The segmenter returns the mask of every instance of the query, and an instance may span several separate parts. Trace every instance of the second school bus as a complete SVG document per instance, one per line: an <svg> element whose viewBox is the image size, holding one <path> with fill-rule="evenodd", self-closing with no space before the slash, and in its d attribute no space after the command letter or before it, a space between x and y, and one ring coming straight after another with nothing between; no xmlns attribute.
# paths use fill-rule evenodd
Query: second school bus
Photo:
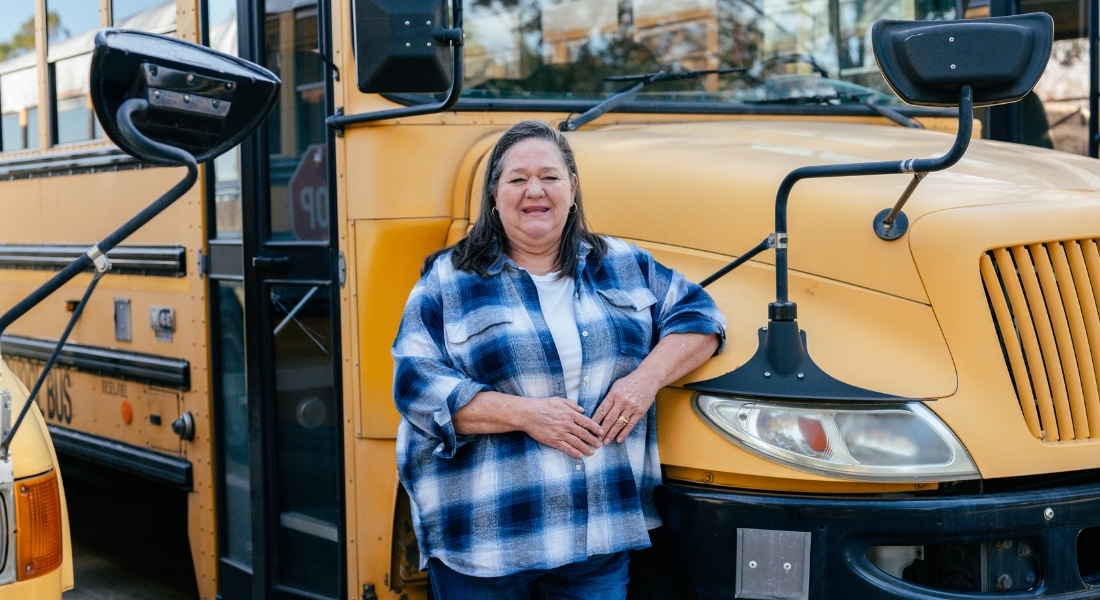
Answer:
<svg viewBox="0 0 1100 600"><path fill-rule="evenodd" d="M261 130L233 151L203 165L199 186L109 254L113 265L71 336L39 402L64 469L108 469L179 490L187 509L169 517L186 523L197 589L202 598L424 598L407 497L395 476L391 346L402 307L426 254L460 239L477 213L485 156L500 133L519 120L538 117L563 128L575 148L594 230L635 242L696 281L703 281L729 319L729 349L658 395L664 526L654 533L654 549L635 555L631 594L637 597L972 597L995 593L1082 598L1097 594L1100 538L1100 164L1095 161L1095 90L1062 92L1057 79L1089 61L1085 2L754 1L414 2L368 0L221 2L191 0L79 3L6 0L5 11L31 35L3 39L0 67L0 303L18 298L182 176L177 168L143 166L111 145L89 109L86 73L92 35L100 26L140 29L202 43L265 65L283 80L278 105ZM805 168L940 157L956 142L958 110L905 105L879 76L870 30L881 19L920 21L1037 12L1053 13L1054 57L1036 92L1006 107L980 108L968 149L958 162L932 173L810 178L789 189L787 229L776 235L777 195L789 174ZM826 377L878 394L860 401L822 401L819 393L733 395L716 382L752 360L772 316L789 317L778 288L796 305L808 352ZM16 321L3 338L4 359L26 380L38 372L89 274ZM378 60L409 45L412 59ZM725 275L711 277L742 256L747 260Z"/></svg>

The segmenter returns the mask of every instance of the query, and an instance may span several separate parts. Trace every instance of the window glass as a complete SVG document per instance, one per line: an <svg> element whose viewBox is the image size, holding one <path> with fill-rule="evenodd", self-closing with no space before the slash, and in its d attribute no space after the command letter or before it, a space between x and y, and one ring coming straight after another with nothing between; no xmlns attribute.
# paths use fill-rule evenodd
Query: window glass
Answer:
<svg viewBox="0 0 1100 600"><path fill-rule="evenodd" d="M215 237L219 239L242 239L242 218L240 172L239 159L241 154L238 147L215 158L213 162L213 173L215 184L215 224L214 229ZM239 55L236 12L234 3L212 1L208 3L208 10L206 14L209 46L222 52L233 55Z"/></svg>
<svg viewBox="0 0 1100 600"><path fill-rule="evenodd" d="M175 30L176 6L174 0L112 0L112 22L115 26L164 34L172 34Z"/></svg>
<svg viewBox="0 0 1100 600"><path fill-rule="evenodd" d="M47 0L47 38L52 59L55 52L64 52L75 46L85 46L90 47L92 36L99 25L98 2L83 0ZM72 42L66 45L67 41Z"/></svg>
<svg viewBox="0 0 1100 600"><path fill-rule="evenodd" d="M270 208L270 238L278 240L323 241L329 237L329 206L325 111L325 68L317 52L319 40L316 9L294 11L268 11L265 30L265 64L282 79L282 90L280 99L267 123L271 178Z"/></svg>
<svg viewBox="0 0 1100 600"><path fill-rule="evenodd" d="M218 477L218 483L223 493L220 499L219 518L220 539L219 558L241 565L251 565L253 560L251 492L248 405L244 319L244 286L238 281L217 281L216 304L220 316L213 329L221 333L216 356L220 366L214 375L220 383L215 400L215 409L219 423L217 444L222 450L222 465ZM213 219L212 238L236 242L220 246L242 263L243 219L241 197L240 145L213 159L209 172L213 180ZM207 43L210 47L230 55L239 55L235 2L209 0L201 6ZM222 272L213 249L218 247L212 244L212 273Z"/></svg>
<svg viewBox="0 0 1100 600"><path fill-rule="evenodd" d="M54 89L56 101L57 127L57 143L61 144L100 138L102 133L90 102L89 72L91 61L91 53L84 53L71 58L55 61L54 66Z"/></svg>
<svg viewBox="0 0 1100 600"><path fill-rule="evenodd" d="M219 2L211 2L207 16L207 22L209 34L209 44L212 48L231 55L239 55L237 28L237 17L235 3Z"/></svg>
<svg viewBox="0 0 1100 600"><path fill-rule="evenodd" d="M647 85L635 99L653 102L776 102L798 98L833 96L839 103L847 93L881 103L900 103L880 76L869 44L870 26L878 19L941 19L954 17L954 0L919 0L911 3L894 0L514 0L470 0L466 3L464 96L473 98L596 99L634 85L640 80L621 77L697 70L744 69L741 73L706 74Z"/></svg>
<svg viewBox="0 0 1100 600"><path fill-rule="evenodd" d="M47 0L47 16L48 59L51 65L51 88L56 109L56 124L55 141L59 144L101 139L103 135L91 105L89 82L89 68L95 32L101 27L98 2L86 0ZM174 0L114 0L112 21L116 26L167 34L174 32L176 7Z"/></svg>
<svg viewBox="0 0 1100 600"><path fill-rule="evenodd" d="M1021 103L1021 142L1084 155L1088 155L1089 127L1089 89L1090 81L1087 21L1084 17L1090 10L1085 0L1064 3L1060 10L1053 11L1055 38L1049 62L1043 76L1034 89ZM1045 5L1032 7L1033 2L1024 2L1023 10L1047 10Z"/></svg>
<svg viewBox="0 0 1100 600"><path fill-rule="evenodd" d="M35 64L34 41L34 0L4 0L5 19L0 20L0 152L27 149L37 147L38 71Z"/></svg>
<svg viewBox="0 0 1100 600"><path fill-rule="evenodd" d="M274 571L278 583L299 590L315 598L336 598L340 587L340 473L336 459L339 455L339 397L335 394L333 374L333 323L330 311L330 288L321 286L277 285L270 288L271 315L274 320L266 325L273 331L276 388L274 397L266 400L275 403L275 433L271 468L275 478L276 498L274 504L278 517Z"/></svg>
<svg viewBox="0 0 1100 600"><path fill-rule="evenodd" d="M51 64L51 85L56 113L57 130L54 134L55 143L66 143L89 140L101 136L91 105L89 82L90 53L93 47L94 32L100 27L98 8L98 3L85 0L47 0L47 22L48 58Z"/></svg>
<svg viewBox="0 0 1100 600"><path fill-rule="evenodd" d="M0 129L2 136L0 151L9 151L36 148L38 144L37 109L38 99L37 68L31 67L0 74Z"/></svg>
<svg viewBox="0 0 1100 600"><path fill-rule="evenodd" d="M250 478L249 473L249 446L248 401L246 390L246 348L244 342L244 298L243 285L238 282L218 282L216 289L217 319L217 330L221 332L220 345L220 386L218 390L220 399L217 408L220 422L219 443L224 454L223 475L220 481L224 499L221 524L226 546L224 554L240 564L251 564L252 558Z"/></svg>

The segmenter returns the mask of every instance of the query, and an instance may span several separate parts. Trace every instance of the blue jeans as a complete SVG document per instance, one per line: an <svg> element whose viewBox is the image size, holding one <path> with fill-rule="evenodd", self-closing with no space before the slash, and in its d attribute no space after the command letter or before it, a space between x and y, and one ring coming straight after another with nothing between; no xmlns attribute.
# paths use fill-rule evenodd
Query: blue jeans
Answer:
<svg viewBox="0 0 1100 600"><path fill-rule="evenodd" d="M585 561L568 564L553 569L525 571L500 577L478 577L461 574L453 570L436 558L430 558L428 566L429 576L435 600L551 600L625 600L628 578L629 554L624 551L618 553L594 556Z"/></svg>

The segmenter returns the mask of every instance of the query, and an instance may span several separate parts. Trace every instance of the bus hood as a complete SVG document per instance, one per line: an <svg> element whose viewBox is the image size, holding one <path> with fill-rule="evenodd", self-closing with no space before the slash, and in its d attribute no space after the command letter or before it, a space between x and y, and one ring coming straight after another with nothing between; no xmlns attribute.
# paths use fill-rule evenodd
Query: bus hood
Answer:
<svg viewBox="0 0 1100 600"><path fill-rule="evenodd" d="M948 398L958 393L960 370L989 375L989 364L1005 365L992 320L973 323L973 315L989 315L978 265L985 250L1043 240L1100 237L1100 164L1093 160L1021 145L975 140L957 165L926 177L903 208L911 224L907 234L888 242L874 234L873 217L896 203L913 176L902 174L803 180L794 185L788 205L790 300L798 304L798 318L817 364L832 376L857 386L911 398ZM595 230L638 242L698 282L720 268L725 262L750 250L775 230L775 196L783 177L801 166L941 157L955 141L952 133L849 123L773 121L614 126L569 134L579 165L586 212ZM709 287L730 320L728 351L695 374L698 380L718 376L744 363L757 349L756 329L767 324L767 304L775 299L774 252L766 251ZM959 356L973 341L976 327L985 335L983 351L970 353L993 363L962 365ZM966 305L957 295L967 290ZM711 260L688 257L692 252Z"/></svg>
<svg viewBox="0 0 1100 600"><path fill-rule="evenodd" d="M985 478L1096 467L1096 442L1100 442L1098 383L1100 306L1100 164L1096 160L1019 145L973 140L961 161L948 170L929 174L903 208L911 224L907 233L892 242L878 238L871 225L876 214L893 206L913 176L891 175L804 180L794 185L789 204L790 300L798 304L798 320L817 365L842 382L901 397L934 399L927 403L962 439ZM950 134L891 127L778 121L611 127L570 135L580 164L585 206L595 229L634 240L699 280L731 257L745 253L774 231L776 190L787 173L801 166L939 157L954 141ZM757 348L755 330L767 323L766 303L774 299L774 253L767 251L708 287L730 319L727 351L691 375L694 382L718 376L743 364Z"/></svg>
<svg viewBox="0 0 1100 600"><path fill-rule="evenodd" d="M805 166L939 157L947 152L954 140L952 133L858 124L758 120L754 122L699 123L666 125L615 126L569 134L580 165L586 211L596 230L639 241L650 241L738 257L775 231L775 195L781 181L791 170ZM891 242L877 238L871 223L877 213L894 205L913 176L903 174L802 180L793 187L788 206L789 258L791 270L922 302L929 301L910 240L926 215L966 207L984 207L997 214L1010 205L1028 205L1046 215L1063 212L1071 222L1081 203L1100 203L1100 164L1093 160L1019 145L973 140L964 158L950 170L929 174L903 208L911 224L911 234ZM985 228L985 212L965 211L950 219L964 220L963 228ZM772 264L773 254L766 251L755 260Z"/></svg>

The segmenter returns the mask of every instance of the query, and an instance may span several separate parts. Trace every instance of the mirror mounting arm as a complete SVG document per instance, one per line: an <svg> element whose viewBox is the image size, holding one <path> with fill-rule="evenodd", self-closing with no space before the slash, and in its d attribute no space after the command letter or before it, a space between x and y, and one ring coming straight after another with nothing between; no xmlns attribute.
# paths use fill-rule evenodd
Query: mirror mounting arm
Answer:
<svg viewBox="0 0 1100 600"><path fill-rule="evenodd" d="M913 400L854 386L838 380L826 373L813 361L807 350L806 336L797 323L797 305L788 298L788 259L787 206L791 189L801 179L848 176L928 172L946 169L956 163L965 153L972 132L973 98L971 85L963 85L959 92L960 125L952 148L940 158L810 166L795 169L784 178L777 194L775 209L776 230L764 243L775 249L776 301L769 304L769 324L759 330L759 344L757 352L744 365L724 375L704 381L685 384L686 388L699 391L773 398L834 401L905 402Z"/></svg>
<svg viewBox="0 0 1100 600"><path fill-rule="evenodd" d="M463 69L464 58L463 9L462 0L454 0L452 7L452 28L438 28L433 31L433 37L439 41L449 44L453 48L452 57L452 82L446 97L440 102L344 116L342 109L338 109L336 113L326 119L326 125L336 131L340 136L347 127L377 121L445 112L451 109L458 101L461 94L464 74Z"/></svg>
<svg viewBox="0 0 1100 600"><path fill-rule="evenodd" d="M1053 35L1053 19L1043 12L1019 16L939 23L880 20L872 27L872 42L885 80L898 95L914 105L958 106L959 122L955 142L948 152L939 158L803 167L792 171L782 182L776 198L774 244L775 249L776 301L769 305L769 325L760 329L758 351L742 366L722 376L684 385L689 389L715 393L789 400L908 402L914 400L853 386L828 375L815 364L806 350L806 334L798 328L795 304L788 299L787 205L792 187L800 179L844 176L890 174L915 174L915 178L893 208L881 212L877 224L897 229L902 220L901 206L925 174L951 167L963 157L972 135L974 107L1017 101L1033 88L1049 59ZM1016 50L1010 61L980 50L990 47Z"/></svg>
<svg viewBox="0 0 1100 600"><path fill-rule="evenodd" d="M809 166L796 169L788 174L780 185L775 206L775 235L787 236L787 206L791 189L801 179L848 176L928 173L949 168L960 160L968 147L973 130L973 97L971 85L961 86L959 94L959 125L954 143L947 153L937 158L834 165ZM787 249L785 245L776 247L776 302L772 304L769 313L774 313L772 320L794 320L794 309L781 308L791 304L788 298L788 268Z"/></svg>
<svg viewBox="0 0 1100 600"><path fill-rule="evenodd" d="M119 130L130 142L148 152L147 160L154 156L160 159L153 161L166 165L180 165L188 168L185 177L166 193L72 262L0 317L0 336L9 325L66 283L87 269L95 266L95 257L99 254L106 254L126 238L164 210L190 189L197 180L198 165L194 157L187 151L152 140L138 131L132 120L132 115L144 110L148 105L145 100L136 98L125 101L118 109Z"/></svg>

